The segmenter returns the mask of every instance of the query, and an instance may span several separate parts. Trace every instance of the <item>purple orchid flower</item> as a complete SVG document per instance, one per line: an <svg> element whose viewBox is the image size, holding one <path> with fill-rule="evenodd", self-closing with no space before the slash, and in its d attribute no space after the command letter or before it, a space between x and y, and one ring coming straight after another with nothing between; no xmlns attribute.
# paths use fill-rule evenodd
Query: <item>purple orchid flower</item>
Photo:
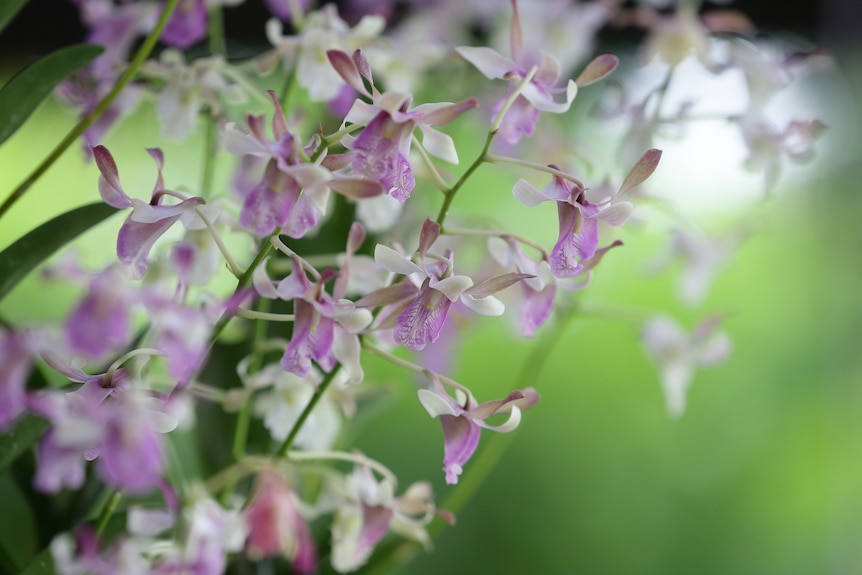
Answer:
<svg viewBox="0 0 862 575"><path fill-rule="evenodd" d="M260 485L253 500L243 514L249 530L246 542L246 551L251 558L256 559L284 555L292 561L293 572L303 575L317 572L317 551L308 523L300 511L300 501L295 493L280 476L273 472L267 472L260 475Z"/></svg>
<svg viewBox="0 0 862 575"><path fill-rule="evenodd" d="M288 129L281 105L274 93L269 91L275 110L272 121L273 140L266 136L263 116L248 116L247 121L251 134L242 133L231 123L225 127L225 147L230 153L242 157L250 156L268 159L262 178L246 192L240 215L240 225L264 238L282 227L285 234L294 238L301 238L317 223L320 216L326 212L330 188L352 199L372 197L383 193L382 187L377 183L366 178L336 176L321 165L300 162L300 143Z"/></svg>
<svg viewBox="0 0 862 575"><path fill-rule="evenodd" d="M120 230L117 242L117 251L120 261L125 264L132 278L137 280L146 273L148 253L157 239L179 220L189 220L197 217L194 212L195 208L206 203L201 197L183 198L179 204L167 205L161 203L166 195L180 196L165 189L162 175L163 155L160 149L148 149L148 153L152 156L157 165L158 177L149 203L127 196L121 185L117 166L110 152L103 146L96 146L92 151L101 174L99 180L99 189L101 197L107 204L119 209L131 207L132 211Z"/></svg>
<svg viewBox="0 0 862 575"><path fill-rule="evenodd" d="M553 55L543 52L538 55L525 53L519 14L516 0L511 0L513 15L510 31L510 59L487 47L459 47L455 50L489 79L505 79L510 81L507 93L492 109L492 117L497 117L507 99L511 96L516 86L520 85L535 67L535 72L529 82L524 85L499 125L499 133L506 142L512 145L517 144L521 138L533 134L541 112L564 113L568 111L577 93L579 86L585 86L603 79L617 67L619 59L609 54L601 54L589 63L577 80L569 79L565 88L555 87L561 75L560 63ZM564 91L564 99L558 102L553 95Z"/></svg>
<svg viewBox="0 0 862 575"><path fill-rule="evenodd" d="M444 470L447 484L456 484L465 464L476 450L482 428L504 433L514 430L520 423L521 411L532 407L540 399L538 394L532 387L521 391L513 391L504 398L479 404L470 392L464 388L458 388L458 399L451 398L435 375L431 374L432 383L430 388L419 390L419 400L431 417L440 417L444 433ZM487 418L501 414L509 414L508 421L498 426L493 426L484 422Z"/></svg>
<svg viewBox="0 0 862 575"><path fill-rule="evenodd" d="M80 354L91 360L103 359L107 354L117 351L128 344L131 334L131 313L133 305L138 302L138 294L131 286L125 274L115 263L93 277L89 284L87 294L65 321L66 345L71 353Z"/></svg>
<svg viewBox="0 0 862 575"><path fill-rule="evenodd" d="M418 128L423 135L422 146L432 155L450 163L458 164L458 156L452 138L436 130L434 126L451 122L461 114L477 105L476 98L469 98L457 103L436 103L424 104L411 108L412 96L398 92L386 92L381 94L374 85L370 67L361 50L356 50L352 57L340 50L329 50L327 55L331 64L346 83L358 93L370 99L372 105L356 99L344 122L366 126L361 133L348 147L352 150L348 154L352 170L382 184L386 193L403 203L409 198L415 184L409 157L414 131ZM371 92L366 88L364 80L371 86Z"/></svg>
<svg viewBox="0 0 862 575"><path fill-rule="evenodd" d="M0 431L4 431L10 428L12 423L26 411L26 383L32 367L33 352L26 335L8 330L0 325Z"/></svg>
<svg viewBox="0 0 862 575"><path fill-rule="evenodd" d="M372 317L368 310L355 308L353 303L344 299L335 299L324 291L324 284L338 276L334 270L326 270L318 276L315 282L310 282L300 259L292 258L293 268L291 274L276 285L267 277L263 266L258 267L253 278L255 288L261 296L293 301L295 317L292 336L280 363L284 369L301 377L310 375L313 360L327 373L338 363L343 364L348 374L348 381L359 383L364 375L359 360L360 346L357 334L371 322Z"/></svg>
<svg viewBox="0 0 862 575"><path fill-rule="evenodd" d="M203 40L207 36L208 17L207 4L206 0L180 0L161 34L160 39L166 44L184 50Z"/></svg>
<svg viewBox="0 0 862 575"><path fill-rule="evenodd" d="M454 274L454 257L450 249L441 256L429 254L428 250L440 234L440 225L427 219L421 230L418 254L421 266L391 248L378 244L375 249L375 259L381 267L391 272L408 276L409 280L373 292L357 301L357 305L372 307L395 304L398 311L394 332L394 342L417 351L436 341L439 337L452 303L459 300L472 310L483 315L498 316L504 314L505 306L493 294L531 276L526 274L506 274L489 278L477 284L468 276ZM425 260L435 260L431 264Z"/></svg>
<svg viewBox="0 0 862 575"><path fill-rule="evenodd" d="M648 178L657 166L662 152L654 149L646 152L630 171L617 193L595 204L587 199L587 190L558 175L554 176L552 182L539 191L523 179L519 180L513 188L513 195L524 204L532 207L546 201L555 201L558 209L559 229L558 239L549 257L552 272L556 277L569 278L583 273L584 264L595 256L598 246L598 220L618 227L627 221L634 206L621 198Z"/></svg>

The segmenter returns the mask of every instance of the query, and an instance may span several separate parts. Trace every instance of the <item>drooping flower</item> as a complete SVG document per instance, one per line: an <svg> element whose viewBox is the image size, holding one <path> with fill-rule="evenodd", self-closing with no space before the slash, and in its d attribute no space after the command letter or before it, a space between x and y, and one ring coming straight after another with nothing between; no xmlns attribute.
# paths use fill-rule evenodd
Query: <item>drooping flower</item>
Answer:
<svg viewBox="0 0 862 575"><path fill-rule="evenodd" d="M253 559L258 560L262 558L283 555L291 560L293 572L303 575L314 573L317 568L317 551L307 522L301 513L299 498L282 477L274 472L264 472L259 477L259 484L255 495L244 514L249 531L245 546L247 554Z"/></svg>
<svg viewBox="0 0 862 575"><path fill-rule="evenodd" d="M519 425L522 410L532 407L540 399L538 394L532 387L521 391L513 391L504 398L479 404L473 395L463 388L457 388L457 399L448 394L437 377L432 375L430 388L418 390L419 400L431 417L439 417L444 430L444 470L447 484L456 484L464 466L476 450L482 428L503 433L512 431ZM508 421L495 427L485 422L488 417L507 413Z"/></svg>
<svg viewBox="0 0 862 575"><path fill-rule="evenodd" d="M120 182L116 162L105 146L96 146L92 151L100 172L99 183L99 191L102 198L108 205L120 209L132 207L132 211L120 229L117 242L117 253L120 261L126 265L130 275L135 279L142 277L147 268L147 257L156 240L178 221L198 218L193 210L205 202L201 197L182 198L179 204L169 205L161 203L167 195L178 196L180 195L165 189L162 175L163 155L160 149L149 149L148 152L156 162L158 177L149 203L126 195Z"/></svg>
<svg viewBox="0 0 862 575"><path fill-rule="evenodd" d="M687 393L693 379L695 370L699 366L710 365L721 361L727 357L731 350L731 341L723 331L718 330L718 318L709 318L697 326L691 334L686 333L676 321L668 316L657 316L646 322L642 332L643 343L650 358L660 368L660 377L665 397L668 413L673 417L680 417L685 409Z"/></svg>
<svg viewBox="0 0 862 575"><path fill-rule="evenodd" d="M332 564L334 569L341 573L354 571L366 563L377 544L390 530L420 543L429 548L430 538L425 527L435 515L430 485L423 482L412 484L401 497L395 497L395 487L389 479L377 481L368 466L356 466L347 479L335 486L336 495L341 501L336 510L332 528Z"/></svg>
<svg viewBox="0 0 862 575"><path fill-rule="evenodd" d="M596 204L587 199L587 190L559 175L554 176L552 182L539 191L524 179L518 180L513 189L513 193L518 200L529 206L535 206L546 201L555 201L558 209L559 229L558 239L550 255L549 261L554 275L561 278L572 277L581 273L585 262L591 260L596 253L598 245L598 221L601 220L613 226L619 226L627 221L633 208L632 204L620 199L648 178L657 166L662 152L654 149L646 152L630 171L617 193Z"/></svg>

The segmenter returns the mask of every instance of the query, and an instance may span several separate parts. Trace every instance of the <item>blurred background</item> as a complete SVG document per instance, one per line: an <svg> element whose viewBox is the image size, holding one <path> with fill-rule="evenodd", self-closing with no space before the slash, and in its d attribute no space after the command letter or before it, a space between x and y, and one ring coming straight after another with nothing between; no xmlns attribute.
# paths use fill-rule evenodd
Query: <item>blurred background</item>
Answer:
<svg viewBox="0 0 862 575"><path fill-rule="evenodd" d="M693 130L683 142L656 142L666 153L649 189L680 204L699 227L718 232L745 221L747 238L716 279L702 308L719 314L735 348L725 363L698 371L682 418L668 418L657 373L638 342L640 319L654 310L668 310L691 327L701 316L676 302L680 268L661 275L649 274L649 265L669 237L661 221L621 231L626 246L609 256L580 300L581 312L545 327L527 344L514 337L514 325L498 318L471 323L453 373L482 400L500 397L512 389L535 385L544 399L525 415L520 429L505 438L484 433L479 450L508 448L497 467L458 515L457 526L442 531L430 556L422 553L397 573L688 574L793 575L862 573L862 293L862 197L858 192L860 153L858 113L860 4L841 0L776 3L768 0L733 3L770 33L823 46L834 55L835 66L806 77L792 96L798 109L821 118L831 128L817 146L818 158L808 167L784 171L775 195L764 198L757 175L736 176L743 153L719 131ZM438 422L428 419L404 373L369 358L367 372L389 390L376 417L357 422L350 432L362 451L392 467L404 484L430 478L441 503L458 491L442 483L442 434ZM74 148L54 167L0 225L0 250L37 224L71 208L97 200L96 171ZM116 127L107 142L120 162L121 175L139 197L149 192L154 173L141 147L159 144L166 149L168 182L196 181L202 135L181 145L162 142L151 106ZM75 12L64 2L34 0L0 40L6 74L29 56L81 38L72 34ZM0 191L15 186L75 122L70 114L51 101L0 149ZM78 291L29 279L0 304L0 315L18 323L59 318ZM115 218L86 233L79 245L86 262L100 263L104 245L112 245L120 220ZM485 170L475 185L504 190L494 216L506 221L517 208L508 191L514 172ZM556 214L544 205L521 219L522 231L553 241ZM487 199L465 194L455 204L465 215L487 212ZM228 20L228 35L243 36L239 18ZM14 497L0 505L0 514L14 512ZM67 17L44 19L47 10L68 11ZM246 17L266 19L250 9ZM690 162L699 155L705 166ZM458 125L465 134L475 127Z"/></svg>

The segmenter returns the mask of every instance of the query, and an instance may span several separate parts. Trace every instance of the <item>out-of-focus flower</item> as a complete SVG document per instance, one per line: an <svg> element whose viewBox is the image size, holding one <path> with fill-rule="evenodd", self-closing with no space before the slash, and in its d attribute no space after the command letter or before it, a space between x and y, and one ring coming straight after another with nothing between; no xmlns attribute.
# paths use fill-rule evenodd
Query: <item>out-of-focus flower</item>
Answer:
<svg viewBox="0 0 862 575"><path fill-rule="evenodd" d="M681 416L685 408L687 391L691 384L696 367L713 364L721 361L727 357L731 350L731 342L728 336L718 329L718 318L709 318L697 326L691 334L686 333L675 320L667 316L658 316L649 320L645 325L642 332L642 339L648 355L658 365L668 412L673 417Z"/></svg>
<svg viewBox="0 0 862 575"><path fill-rule="evenodd" d="M293 572L302 575L313 573L317 570L317 553L308 523L301 513L299 498L282 477L273 472L265 472L259 476L259 482L255 496L244 513L249 532L246 542L246 551L251 558L257 560L262 558L283 555L291 560Z"/></svg>
<svg viewBox="0 0 862 575"><path fill-rule="evenodd" d="M16 419L26 410L26 384L28 376L32 368L33 354L25 334L12 331L0 325L0 431L6 431Z"/></svg>

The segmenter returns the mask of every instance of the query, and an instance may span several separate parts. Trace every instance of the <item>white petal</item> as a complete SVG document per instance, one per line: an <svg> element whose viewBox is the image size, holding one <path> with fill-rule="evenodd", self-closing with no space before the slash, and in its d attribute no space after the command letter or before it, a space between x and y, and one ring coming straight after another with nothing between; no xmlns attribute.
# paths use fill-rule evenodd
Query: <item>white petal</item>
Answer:
<svg viewBox="0 0 862 575"><path fill-rule="evenodd" d="M543 194L524 179L519 179L514 186L512 192L515 198L524 204L530 207L536 206L545 201L551 200Z"/></svg>
<svg viewBox="0 0 862 575"><path fill-rule="evenodd" d="M424 273L420 267L398 252L382 244L378 244L375 248L375 261L386 270L404 275L409 275L413 273Z"/></svg>
<svg viewBox="0 0 862 575"><path fill-rule="evenodd" d="M532 83L527 84L522 90L522 94L533 106L542 111L552 113L563 113L568 111L578 91L577 85L573 80L569 80L566 91L566 99L562 102L558 102L554 100L552 96L548 95L541 91Z"/></svg>
<svg viewBox="0 0 862 575"><path fill-rule="evenodd" d="M628 202L620 202L614 204L598 213L597 217L601 220L613 226L619 226L625 223L631 215L634 206Z"/></svg>
<svg viewBox="0 0 862 575"><path fill-rule="evenodd" d="M434 392L420 388L418 392L419 399L423 406L432 418L442 415L447 415L456 416L461 415L451 404Z"/></svg>
<svg viewBox="0 0 862 575"><path fill-rule="evenodd" d="M475 298L469 294L463 294L460 299L465 305L474 311L483 315L492 316L501 316L505 311L505 306L500 300L493 296L489 296L482 298Z"/></svg>
<svg viewBox="0 0 862 575"><path fill-rule="evenodd" d="M444 294L451 302L457 300L465 290L473 286L473 280L467 276L459 275L452 275L442 280L429 282L430 287Z"/></svg>
<svg viewBox="0 0 862 575"><path fill-rule="evenodd" d="M429 127L420 125L420 129L423 135L422 146L431 154L447 162L454 164L458 164L459 160L455 146L452 138L448 135Z"/></svg>
<svg viewBox="0 0 862 575"><path fill-rule="evenodd" d="M478 421L474 420L476 424L486 429L502 433L507 433L512 431L519 426L521 419L521 410L516 406L512 406L509 417L506 422L498 426L494 426L484 423L484 421Z"/></svg>
<svg viewBox="0 0 862 575"><path fill-rule="evenodd" d="M226 125L222 137L222 142L226 150L231 154L237 156L251 155L259 157L270 157L270 154L266 147L253 136L249 134L244 133L237 128L235 124L231 122Z"/></svg>
<svg viewBox="0 0 862 575"><path fill-rule="evenodd" d="M508 73L518 69L517 64L512 60L503 56L489 47L456 47L455 50L464 58L476 67L482 74L491 79L500 78L504 77Z"/></svg>

